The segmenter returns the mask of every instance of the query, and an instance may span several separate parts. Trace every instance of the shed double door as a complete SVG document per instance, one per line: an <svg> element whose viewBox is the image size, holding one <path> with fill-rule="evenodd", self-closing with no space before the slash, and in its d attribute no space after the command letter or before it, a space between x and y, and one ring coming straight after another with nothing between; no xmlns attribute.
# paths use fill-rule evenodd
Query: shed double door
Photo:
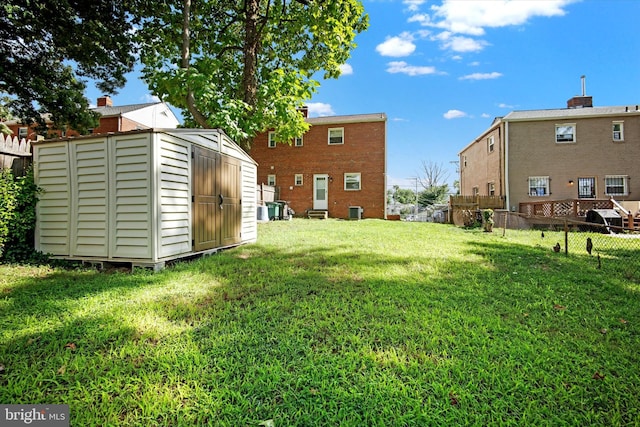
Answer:
<svg viewBox="0 0 640 427"><path fill-rule="evenodd" d="M238 159L198 146L192 147L193 166L193 251L202 251L240 243L241 222L242 218L241 203L241 165Z"/></svg>

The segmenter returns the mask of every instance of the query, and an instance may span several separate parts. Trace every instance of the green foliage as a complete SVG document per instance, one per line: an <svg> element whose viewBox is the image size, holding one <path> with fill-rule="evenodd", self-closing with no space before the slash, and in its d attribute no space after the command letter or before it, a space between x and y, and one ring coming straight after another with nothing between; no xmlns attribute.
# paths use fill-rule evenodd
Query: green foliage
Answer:
<svg viewBox="0 0 640 427"><path fill-rule="evenodd" d="M337 78L340 74L340 66L348 60L356 34L367 29L368 19L360 2L356 0L278 2L273 0L228 1L192 0L187 38L182 7L161 3L155 7L153 16L148 17L139 33L145 47L142 51L143 75L154 94L182 110L186 126L221 127L246 149L250 148L250 140L256 133L275 128L277 141L289 141L309 128L297 110L312 96L318 84L314 76L321 73L323 78Z"/></svg>
<svg viewBox="0 0 640 427"><path fill-rule="evenodd" d="M415 204L416 200L416 195L414 191L410 189L405 189L399 188L394 191L393 197L397 202L403 204Z"/></svg>
<svg viewBox="0 0 640 427"><path fill-rule="evenodd" d="M45 123L40 114L47 113L52 121L59 127L70 126L79 131L96 126L97 116L89 110L89 103L83 94L87 84L81 79L88 77L97 80L99 89L106 93L112 93L125 84L125 74L132 70L135 59L135 34L132 30L133 16L143 1L114 0L77 1L73 0L5 0L0 9L0 92L13 97L8 107L15 116L29 123L35 120L44 128Z"/></svg>
<svg viewBox="0 0 640 427"><path fill-rule="evenodd" d="M36 220L36 206L39 190L34 181L32 168L30 168L25 176L14 178L10 170L6 169L0 176L0 226L0 262L33 262L38 263L47 261L47 257L34 250L34 236Z"/></svg>
<svg viewBox="0 0 640 427"><path fill-rule="evenodd" d="M424 207L429 206L440 203L445 203L447 199L447 195L449 191L448 183L441 185L434 185L425 189L425 190L419 193L418 197L418 201L419 205Z"/></svg>
<svg viewBox="0 0 640 427"><path fill-rule="evenodd" d="M5 169L0 172L0 257L2 256L6 242L8 238L10 226L15 214L16 206L17 187L16 182L10 169Z"/></svg>

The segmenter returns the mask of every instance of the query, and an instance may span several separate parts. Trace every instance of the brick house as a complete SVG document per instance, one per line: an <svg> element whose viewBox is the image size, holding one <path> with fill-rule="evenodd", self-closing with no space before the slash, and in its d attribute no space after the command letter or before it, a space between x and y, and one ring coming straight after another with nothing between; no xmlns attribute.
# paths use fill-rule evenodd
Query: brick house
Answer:
<svg viewBox="0 0 640 427"><path fill-rule="evenodd" d="M285 200L298 216L304 216L313 210L326 211L329 217L350 218L360 208L362 218L385 218L386 212L386 115L382 113L370 114L307 118L310 128L304 135L289 144L275 143L273 132L266 132L255 136L249 155L258 163L258 183L276 186L281 200ZM306 116L306 109L301 112Z"/></svg>
<svg viewBox="0 0 640 427"><path fill-rule="evenodd" d="M175 128L180 124L178 120L167 104L160 102L147 103L119 106L114 106L110 96L104 96L97 99L97 107L91 109L100 114L99 126L89 131L93 134L99 134L156 128L170 129ZM35 126L28 127L16 120L12 120L5 123L20 140L25 139L34 140L38 139L38 133ZM48 135L42 135L46 138L64 136L79 136L77 132L73 130L62 131L56 130L51 130Z"/></svg>
<svg viewBox="0 0 640 427"><path fill-rule="evenodd" d="M540 110L514 111L503 117L496 118L489 128L459 152L461 195L492 195L505 197L505 207L513 211L523 212L524 205L541 201L614 199L619 202L640 201L640 109L639 105L606 107L593 107L592 97L583 95L571 98L567 103L567 108Z"/></svg>

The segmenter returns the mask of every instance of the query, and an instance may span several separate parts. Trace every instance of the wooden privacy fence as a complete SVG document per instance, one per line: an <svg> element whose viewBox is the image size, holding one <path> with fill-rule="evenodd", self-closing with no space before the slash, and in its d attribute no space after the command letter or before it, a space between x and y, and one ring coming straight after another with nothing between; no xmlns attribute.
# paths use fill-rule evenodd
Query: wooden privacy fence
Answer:
<svg viewBox="0 0 640 427"><path fill-rule="evenodd" d="M469 212L473 212L484 209L504 209L505 199L501 196L497 196L477 195L473 196L453 195L450 198L450 215L449 222L462 227L468 220Z"/></svg>
<svg viewBox="0 0 640 427"><path fill-rule="evenodd" d="M14 136L0 134L0 166L2 170L7 169L11 169L14 176L22 176L25 174L28 167L32 162L31 142L25 139L20 140Z"/></svg>
<svg viewBox="0 0 640 427"><path fill-rule="evenodd" d="M257 201L259 205L263 205L267 202L273 202L279 199L279 193L278 188L274 186L270 186L262 183L257 186Z"/></svg>

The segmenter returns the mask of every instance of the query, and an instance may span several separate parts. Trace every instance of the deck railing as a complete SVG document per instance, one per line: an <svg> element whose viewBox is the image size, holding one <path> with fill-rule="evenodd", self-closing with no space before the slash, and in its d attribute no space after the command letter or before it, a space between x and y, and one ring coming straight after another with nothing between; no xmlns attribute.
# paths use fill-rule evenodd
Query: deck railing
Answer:
<svg viewBox="0 0 640 427"><path fill-rule="evenodd" d="M595 199L591 200L581 199L568 199L564 200L531 202L519 203L519 212L527 216L559 217L580 218L586 217L587 211L594 209L613 209L614 205L611 199Z"/></svg>

